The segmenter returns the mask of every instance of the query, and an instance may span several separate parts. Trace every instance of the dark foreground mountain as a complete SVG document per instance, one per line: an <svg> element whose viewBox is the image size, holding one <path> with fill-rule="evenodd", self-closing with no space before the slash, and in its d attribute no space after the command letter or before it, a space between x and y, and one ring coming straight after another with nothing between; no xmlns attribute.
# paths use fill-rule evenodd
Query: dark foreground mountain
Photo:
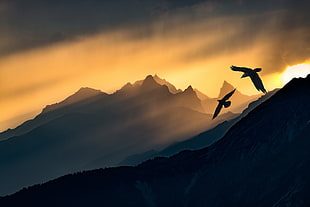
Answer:
<svg viewBox="0 0 310 207"><path fill-rule="evenodd" d="M35 119L28 121L15 129L7 131L1 134L6 140L0 142L0 195L6 195L17 191L24 187L39 183L45 182L63 175L80 171L114 166L118 166L118 163L130 155L144 152L153 149L159 150L173 142L180 141L200 133L215 126L225 119L225 115L215 121L211 121L211 115L203 113L201 103L191 86L183 91L174 90L172 84L169 91L168 86L159 84L155 79L159 80L159 77L148 76L138 84L128 84L113 94L107 94L94 89L82 88L76 93L59 103L47 106ZM162 84L167 83L163 79ZM177 92L173 94L170 90Z"/></svg>
<svg viewBox="0 0 310 207"><path fill-rule="evenodd" d="M305 79L294 79L268 100L253 110L230 129L223 138L209 147L198 151L185 151L169 158L158 158L144 163L136 167L122 167L98 170L65 176L42 185L34 186L7 197L0 199L0 206L96 206L100 205L111 206L245 206L310 206L310 138L310 112L309 108L310 94L310 75Z"/></svg>

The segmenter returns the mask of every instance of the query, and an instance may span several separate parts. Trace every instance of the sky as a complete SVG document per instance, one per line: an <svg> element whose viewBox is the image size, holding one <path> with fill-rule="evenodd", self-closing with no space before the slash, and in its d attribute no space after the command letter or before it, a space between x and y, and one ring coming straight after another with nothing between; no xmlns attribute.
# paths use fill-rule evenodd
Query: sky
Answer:
<svg viewBox="0 0 310 207"><path fill-rule="evenodd" d="M309 1L277 0L272 1L234 0L119 0L112 1L92 0L0 0L0 131L15 127L22 122L35 116L47 105L61 101L82 87L91 87L108 93L112 93L127 83L145 78L149 74L156 74L172 83L178 88L184 89L191 85L211 97L216 97L224 80L232 84L243 93L251 95L258 93L249 80L239 79L242 74L229 70L232 65L264 68L260 74L268 91L284 85L282 75L287 67L310 62L310 26Z"/></svg>

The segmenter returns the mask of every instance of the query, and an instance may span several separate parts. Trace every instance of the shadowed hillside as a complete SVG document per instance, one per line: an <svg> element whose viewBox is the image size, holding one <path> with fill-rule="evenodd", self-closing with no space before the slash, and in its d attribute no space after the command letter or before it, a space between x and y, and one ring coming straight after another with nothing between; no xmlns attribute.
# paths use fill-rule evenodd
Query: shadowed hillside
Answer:
<svg viewBox="0 0 310 207"><path fill-rule="evenodd" d="M169 158L158 158L146 162L136 167L126 167L98 170L66 176L49 182L43 185L38 185L24 190L0 200L0 205L24 205L39 206L72 205L76 206L95 205L126 206L261 206L309 206L310 181L309 177L310 169L310 154L309 150L310 144L310 112L309 108L310 94L310 75L304 79L294 79L282 89L269 99L257 107L230 129L223 138L209 147L196 151L185 151Z"/></svg>
<svg viewBox="0 0 310 207"><path fill-rule="evenodd" d="M82 88L76 93L59 103L47 106L36 118L27 122L13 130L0 134L9 138L0 142L0 195L16 192L23 187L46 181L66 174L89 169L117 166L120 161L133 154L141 153L152 149L159 150L174 142L186 139L213 127L225 120L234 117L224 115L216 121L211 121L211 114L204 114L200 101L191 87L183 91L174 94L169 91L168 86L158 84L153 76L148 76L139 84L127 84L119 90L112 94L107 94L94 89Z"/></svg>

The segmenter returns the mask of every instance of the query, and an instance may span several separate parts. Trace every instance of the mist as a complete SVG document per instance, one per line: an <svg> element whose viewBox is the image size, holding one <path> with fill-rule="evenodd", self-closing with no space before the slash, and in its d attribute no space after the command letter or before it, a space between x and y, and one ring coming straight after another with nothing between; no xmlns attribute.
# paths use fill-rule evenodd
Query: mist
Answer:
<svg viewBox="0 0 310 207"><path fill-rule="evenodd" d="M250 95L257 94L250 81L240 81L240 74L232 72L229 68L232 64L243 66L263 68L261 76L268 91L283 86L280 76L287 66L305 62L309 60L309 28L304 23L302 13L284 8L240 13L226 12L220 12L219 5L208 2L184 7L160 15L154 20L147 24L129 25L89 34L83 34L55 43L18 52L0 57L0 106L4 112L0 119L0 130L16 126L7 121L32 111L32 116L38 113L45 105L58 102L84 86L100 89L105 92L112 93L126 83L141 79L150 74L158 74L180 88L185 89L189 84L210 96L215 98L224 79L228 81L242 92Z"/></svg>

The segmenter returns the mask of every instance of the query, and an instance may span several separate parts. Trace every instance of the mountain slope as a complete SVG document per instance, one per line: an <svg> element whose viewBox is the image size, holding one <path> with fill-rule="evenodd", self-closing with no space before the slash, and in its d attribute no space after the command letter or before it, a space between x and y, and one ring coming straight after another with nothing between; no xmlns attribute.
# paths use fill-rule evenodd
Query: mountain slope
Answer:
<svg viewBox="0 0 310 207"><path fill-rule="evenodd" d="M310 200L309 196L310 190L310 150L310 112L309 108L310 94L310 75L305 79L294 79L268 100L253 110L230 129L223 138L209 147L198 151L185 151L169 158L158 158L144 163L136 167L124 167L92 171L73 175L69 175L42 185L35 186L0 200L0 205L10 205L27 204L32 206L68 204L76 206L93 205L131 206L135 204L141 206L278 206L310 206Z"/></svg>
<svg viewBox="0 0 310 207"><path fill-rule="evenodd" d="M155 150L150 150L146 152L138 154L132 155L128 157L119 164L121 165L130 165L128 166L136 165L142 162L155 157L164 156L170 156L184 150L196 150L210 146L213 143L217 141L224 136L225 133L237 122L244 117L251 111L264 102L274 95L279 89L274 90L269 92L261 97L255 101L251 102L248 106L240 115L235 118L223 122L211 129L198 135L188 139L180 142L174 143L165 148L159 152Z"/></svg>
<svg viewBox="0 0 310 207"><path fill-rule="evenodd" d="M170 93L167 86L158 84L152 76L147 76L142 84L136 86L128 84L118 91L110 95L90 89L83 89L62 102L45 108L41 114L27 124L28 131L0 142L0 195L12 193L23 187L46 181L66 174L84 170L117 165L120 161L131 155L153 149L159 150L173 142L180 141L213 127L223 121L224 117L215 121L211 121L211 115L199 112L201 105L195 93L191 88L176 94ZM97 94L80 100L81 94Z"/></svg>
<svg viewBox="0 0 310 207"><path fill-rule="evenodd" d="M33 119L25 122L19 126L12 130L12 129L7 130L1 133L0 134L0 141L3 140L16 136L19 136L29 132L37 127L38 127L56 118L60 117L63 113L49 113L47 112L52 112L58 109L62 109L66 107L70 107L72 105L79 105L86 104L83 102L89 102L99 97L103 97L109 95L99 90L97 90L85 87L80 89L75 93L59 103L54 104L46 106L42 111L42 113L37 116Z"/></svg>
<svg viewBox="0 0 310 207"><path fill-rule="evenodd" d="M227 131L236 121L238 117L231 120L221 123L215 127L192 138L185 140L181 142L174 143L165 148L161 151L159 151L151 150L143 153L132 155L126 158L125 160L121 161L119 165L124 166L132 166L137 165L149 159L151 159L155 157L168 156L175 154L184 150L195 150L200 149L206 147L210 145L221 138Z"/></svg>

